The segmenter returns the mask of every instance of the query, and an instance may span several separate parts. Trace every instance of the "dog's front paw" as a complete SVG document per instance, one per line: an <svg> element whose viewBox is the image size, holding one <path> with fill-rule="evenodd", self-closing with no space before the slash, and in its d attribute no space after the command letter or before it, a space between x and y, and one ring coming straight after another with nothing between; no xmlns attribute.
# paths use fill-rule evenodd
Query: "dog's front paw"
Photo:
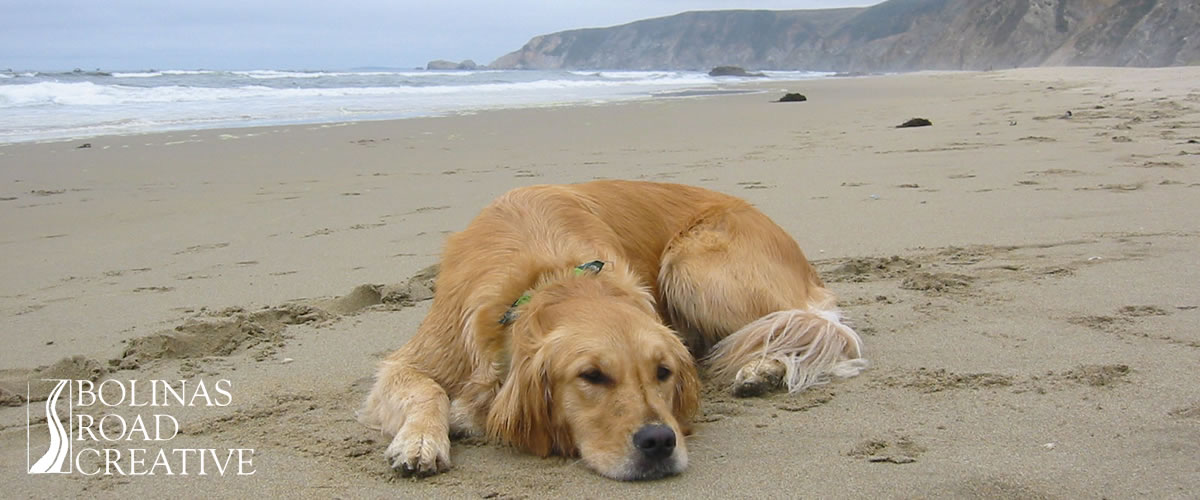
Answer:
<svg viewBox="0 0 1200 500"><path fill-rule="evenodd" d="M402 428L385 451L385 456L393 469L404 476L427 476L437 474L449 470L451 466L449 455L450 443L448 432L427 432L417 429L412 426L407 425Z"/></svg>
<svg viewBox="0 0 1200 500"><path fill-rule="evenodd" d="M786 366L781 362L774 359L764 359L750 362L741 368L736 375L732 390L733 394L737 397L751 397L758 396L782 387L786 373Z"/></svg>

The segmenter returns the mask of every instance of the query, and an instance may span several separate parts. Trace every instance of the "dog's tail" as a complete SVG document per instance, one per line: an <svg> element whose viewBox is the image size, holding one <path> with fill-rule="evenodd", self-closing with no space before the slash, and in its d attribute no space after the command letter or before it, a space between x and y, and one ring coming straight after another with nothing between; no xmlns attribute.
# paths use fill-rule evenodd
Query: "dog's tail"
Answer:
<svg viewBox="0 0 1200 500"><path fill-rule="evenodd" d="M748 324L718 342L704 360L712 374L720 380L732 380L740 369L755 361L778 360L786 369L785 381L789 392L795 393L815 385L826 383L833 377L843 378L857 375L869 365L862 357L862 341L855 331L843 323L840 313L836 310L811 308L787 310L770 313Z"/></svg>

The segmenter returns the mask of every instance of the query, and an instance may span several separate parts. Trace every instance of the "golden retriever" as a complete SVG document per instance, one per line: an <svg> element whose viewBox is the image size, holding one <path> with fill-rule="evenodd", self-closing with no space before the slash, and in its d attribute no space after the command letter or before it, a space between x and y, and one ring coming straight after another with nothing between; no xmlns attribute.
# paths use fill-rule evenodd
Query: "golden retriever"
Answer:
<svg viewBox="0 0 1200 500"><path fill-rule="evenodd" d="M748 395L783 386L794 392L831 378L857 375L865 366L859 336L842 322L833 299L795 241L765 215L741 199L696 187L650 182L600 181L574 185L539 185L511 190L486 207L464 231L447 239L431 309L412 339L381 362L373 388L358 416L361 422L393 438L384 455L401 474L429 475L449 469L450 434L483 435L542 456L579 456L587 466L607 477L624 480L657 478L682 472L689 462L684 438L700 398L695 354L715 380L731 384L735 394Z"/></svg>

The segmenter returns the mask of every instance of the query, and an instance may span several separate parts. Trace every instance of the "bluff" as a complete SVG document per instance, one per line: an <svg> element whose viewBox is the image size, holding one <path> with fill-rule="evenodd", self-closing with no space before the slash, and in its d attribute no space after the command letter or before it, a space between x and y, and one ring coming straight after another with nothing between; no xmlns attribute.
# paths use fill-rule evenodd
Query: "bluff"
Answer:
<svg viewBox="0 0 1200 500"><path fill-rule="evenodd" d="M1162 66L1200 64L1200 3L1195 0L891 0L866 8L772 11L756 10L698 11L603 28L577 29L534 37L522 48L499 58L488 67L522 69L679 69L704 70L724 64L749 68L848 71L970 70L1047 65Z"/></svg>

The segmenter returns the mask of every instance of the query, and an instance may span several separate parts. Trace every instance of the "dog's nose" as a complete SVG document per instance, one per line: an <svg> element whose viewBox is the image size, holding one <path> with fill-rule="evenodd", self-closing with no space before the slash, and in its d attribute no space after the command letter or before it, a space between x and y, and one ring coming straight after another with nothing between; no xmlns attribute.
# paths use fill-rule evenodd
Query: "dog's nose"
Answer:
<svg viewBox="0 0 1200 500"><path fill-rule="evenodd" d="M668 426L660 424L652 424L644 426L634 434L633 441L638 450L647 458L653 460L661 460L671 456L676 445L676 436L673 430Z"/></svg>

